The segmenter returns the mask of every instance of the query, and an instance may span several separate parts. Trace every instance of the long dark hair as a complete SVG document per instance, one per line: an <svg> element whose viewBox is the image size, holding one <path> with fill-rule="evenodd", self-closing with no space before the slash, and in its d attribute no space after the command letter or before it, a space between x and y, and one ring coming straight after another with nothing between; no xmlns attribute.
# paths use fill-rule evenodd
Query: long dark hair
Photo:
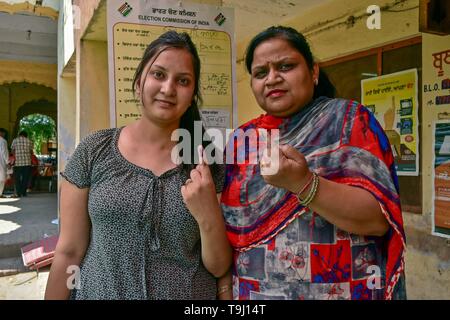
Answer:
<svg viewBox="0 0 450 320"><path fill-rule="evenodd" d="M251 67L253 60L254 52L257 46L263 42L273 38L280 38L285 40L303 56L310 70L312 70L314 65L314 59L309 45L305 37L299 32L291 27L279 26L272 26L257 34L250 42L247 48L245 56L245 62L247 71L251 74ZM329 79L325 72L321 69L319 69L319 81L314 90L313 99L321 96L325 96L331 98L335 98L336 91L334 86Z"/></svg>
<svg viewBox="0 0 450 320"><path fill-rule="evenodd" d="M155 61L158 56L166 49L173 48L185 49L191 54L194 71L195 80L194 93L191 104L182 116L180 120L179 129L185 129L190 133L191 137L194 137L194 121L202 121L199 110L199 106L202 102L202 99L200 89L200 78L201 62L195 45L188 34L184 32L181 33L171 30L166 32L150 43L146 49L140 62L137 68L133 79L132 86L133 94L135 94L136 87L148 62L152 60ZM193 162L196 157L197 151L197 147L191 142L191 158ZM194 165L184 163L183 168L186 174L194 167ZM211 142L202 142L204 149ZM202 125L202 138L205 131L203 124ZM211 169L216 171L216 167L214 164ZM193 142L194 138L190 140Z"/></svg>

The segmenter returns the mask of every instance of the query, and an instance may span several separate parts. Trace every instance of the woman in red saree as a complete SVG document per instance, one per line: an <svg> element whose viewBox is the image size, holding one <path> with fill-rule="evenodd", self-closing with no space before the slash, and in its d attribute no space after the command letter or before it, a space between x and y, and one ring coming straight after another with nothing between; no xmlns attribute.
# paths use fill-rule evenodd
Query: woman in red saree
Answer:
<svg viewBox="0 0 450 320"><path fill-rule="evenodd" d="M242 125L226 147L237 150L233 163L226 165L226 180L222 195L222 207L227 226L228 237L234 249L232 274L220 280L223 295L239 299L405 299L404 260L405 237L401 212L397 175L389 142L372 113L358 102L341 99L333 99L334 89L313 59L309 46L304 37L294 29L285 27L271 27L257 35L250 43L246 56L246 67L251 76L251 87L258 104L267 113ZM259 139L260 145L234 145L235 137L250 130L276 130L279 135L279 162L271 160L260 151L266 147ZM256 164L249 161L239 164L237 160L241 152L249 159L256 154L259 160ZM273 169L276 164L275 174L266 174L262 170Z"/></svg>

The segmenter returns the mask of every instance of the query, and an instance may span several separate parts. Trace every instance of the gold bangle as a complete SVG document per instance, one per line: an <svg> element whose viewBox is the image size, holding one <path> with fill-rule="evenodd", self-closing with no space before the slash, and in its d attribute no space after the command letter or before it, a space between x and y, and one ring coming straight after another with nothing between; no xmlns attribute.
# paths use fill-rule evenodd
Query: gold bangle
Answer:
<svg viewBox="0 0 450 320"><path fill-rule="evenodd" d="M296 191L296 196L299 197L300 197L300 196L311 184L313 182L314 176L315 173L313 172L311 176L301 189L297 192Z"/></svg>
<svg viewBox="0 0 450 320"><path fill-rule="evenodd" d="M303 201L297 194L297 197L301 205L305 206L305 207L309 205L313 200L317 192L318 187L319 183L319 176L314 172L313 171L313 176L314 176L311 189L305 199Z"/></svg>
<svg viewBox="0 0 450 320"><path fill-rule="evenodd" d="M228 284L226 285L224 285L217 288L217 296L218 296L224 293L225 292L232 290L232 285Z"/></svg>

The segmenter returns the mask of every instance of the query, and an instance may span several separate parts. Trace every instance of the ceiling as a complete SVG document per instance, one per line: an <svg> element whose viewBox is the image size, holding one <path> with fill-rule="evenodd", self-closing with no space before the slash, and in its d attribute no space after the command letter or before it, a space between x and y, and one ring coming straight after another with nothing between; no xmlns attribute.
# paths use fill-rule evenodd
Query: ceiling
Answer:
<svg viewBox="0 0 450 320"><path fill-rule="evenodd" d="M31 61L49 63L57 63L57 20L54 15L50 18L48 14L57 14L59 7L59 0L45 0L41 1L31 0L26 1L20 0L1 0L0 5L0 60L8 60Z"/></svg>
<svg viewBox="0 0 450 320"><path fill-rule="evenodd" d="M25 14L17 14L11 15L7 13L0 12L0 60L15 60L32 61L50 63L57 63L57 21L46 17L42 17Z"/></svg>

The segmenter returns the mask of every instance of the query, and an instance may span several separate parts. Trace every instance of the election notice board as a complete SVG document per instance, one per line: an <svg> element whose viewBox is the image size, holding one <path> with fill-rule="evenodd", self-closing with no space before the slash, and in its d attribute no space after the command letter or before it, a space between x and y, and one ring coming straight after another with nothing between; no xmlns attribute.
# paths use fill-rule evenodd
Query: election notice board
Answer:
<svg viewBox="0 0 450 320"><path fill-rule="evenodd" d="M234 19L234 9L202 4L186 4L179 1L166 0L162 1L129 0L125 1L113 0L108 0L108 45L110 101L110 127L119 127L124 126L140 118L140 101L134 97L132 87L133 77L144 52L149 43L168 30L174 30L178 32L187 32L196 46L201 60L201 72L200 85L203 104L199 107L206 127L213 127L223 130L237 126L235 67Z"/></svg>
<svg viewBox="0 0 450 320"><path fill-rule="evenodd" d="M390 142L395 161L397 171L398 175L409 176L417 176L419 169L419 153L418 145L419 141L418 128L418 106L417 69L412 69L369 79L361 80L361 90L362 104L372 111L384 130Z"/></svg>

